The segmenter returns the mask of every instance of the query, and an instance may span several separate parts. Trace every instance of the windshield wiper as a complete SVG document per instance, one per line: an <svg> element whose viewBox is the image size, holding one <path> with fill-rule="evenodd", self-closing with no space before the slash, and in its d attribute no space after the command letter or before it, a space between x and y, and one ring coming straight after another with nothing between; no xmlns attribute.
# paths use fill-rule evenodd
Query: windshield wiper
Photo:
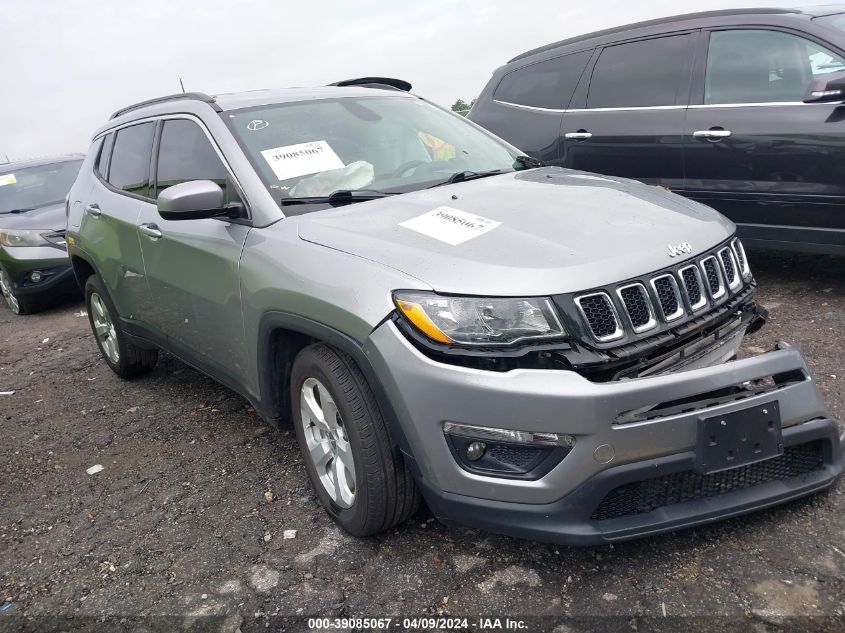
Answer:
<svg viewBox="0 0 845 633"><path fill-rule="evenodd" d="M394 192L384 192L373 190L338 190L327 196L281 198L281 206L309 204L330 204L334 206L377 199L397 194Z"/></svg>
<svg viewBox="0 0 845 633"><path fill-rule="evenodd" d="M445 185L477 179L504 173L503 169L497 169L479 172L468 170L454 173L445 181L432 185L432 188Z"/></svg>

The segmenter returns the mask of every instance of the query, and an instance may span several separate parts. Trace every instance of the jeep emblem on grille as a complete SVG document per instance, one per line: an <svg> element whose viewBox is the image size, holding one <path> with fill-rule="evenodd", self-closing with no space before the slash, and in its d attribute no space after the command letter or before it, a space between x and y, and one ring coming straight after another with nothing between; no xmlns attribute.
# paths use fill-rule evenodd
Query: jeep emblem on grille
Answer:
<svg viewBox="0 0 845 633"><path fill-rule="evenodd" d="M689 242L682 242L676 245L668 245L668 253L670 257L675 257L682 254L691 254L693 249Z"/></svg>

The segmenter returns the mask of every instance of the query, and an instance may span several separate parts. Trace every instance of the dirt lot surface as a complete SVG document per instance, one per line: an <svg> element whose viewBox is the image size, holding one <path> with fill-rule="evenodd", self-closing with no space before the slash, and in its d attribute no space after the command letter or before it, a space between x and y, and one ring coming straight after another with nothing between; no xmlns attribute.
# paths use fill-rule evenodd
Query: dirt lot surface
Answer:
<svg viewBox="0 0 845 633"><path fill-rule="evenodd" d="M832 491L773 510L703 528L611 546L580 549L528 542L439 524L423 509L414 519L390 533L364 540L348 537L337 528L319 506L307 480L292 432L271 431L241 398L166 354L151 375L127 383L117 378L100 359L80 302L19 318L0 307L0 391L15 391L0 398L0 628L58 629L108 616L168 616L166 629L183 629L204 622L221 631L304 627L271 616L423 616L429 614L480 616L624 616L625 630L637 630L635 618L652 616L656 630L676 630L678 616L728 616L711 624L715 631L739 624L759 630L821 623L792 616L840 616L824 622L829 631L845 621L845 488L841 483ZM845 259L753 254L751 259L771 321L744 344L747 352L758 353L782 339L794 343L806 356L834 417L845 420ZM561 624L551 619L531 621L532 630L582 630L577 622ZM104 470L91 476L85 471L98 463ZM660 628L664 615L674 626Z"/></svg>

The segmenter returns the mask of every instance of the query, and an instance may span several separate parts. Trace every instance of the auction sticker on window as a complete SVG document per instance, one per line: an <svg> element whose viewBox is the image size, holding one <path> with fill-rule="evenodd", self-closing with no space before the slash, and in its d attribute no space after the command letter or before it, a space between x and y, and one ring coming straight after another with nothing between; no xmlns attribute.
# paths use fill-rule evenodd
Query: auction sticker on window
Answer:
<svg viewBox="0 0 845 633"><path fill-rule="evenodd" d="M264 150L261 153L278 179L282 181L310 174L342 168L344 164L331 147L325 140L316 141Z"/></svg>
<svg viewBox="0 0 845 633"><path fill-rule="evenodd" d="M501 222L496 221L452 208L447 206L441 206L431 211L401 223L401 226L447 243L454 246L484 234L500 226Z"/></svg>
<svg viewBox="0 0 845 633"><path fill-rule="evenodd" d="M0 175L0 186L15 184L17 182L14 174L7 174L3 175Z"/></svg>

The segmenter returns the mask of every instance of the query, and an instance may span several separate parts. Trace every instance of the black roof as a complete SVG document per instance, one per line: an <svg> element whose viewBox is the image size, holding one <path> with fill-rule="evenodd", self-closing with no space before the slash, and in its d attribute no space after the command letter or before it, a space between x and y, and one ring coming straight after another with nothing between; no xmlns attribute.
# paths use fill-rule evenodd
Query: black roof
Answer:
<svg viewBox="0 0 845 633"><path fill-rule="evenodd" d="M640 28L665 24L687 20L725 16L779 14L799 14L803 12L796 9L772 8L739 8L698 12L660 18L624 25L577 36L533 49L516 56L507 62L510 63L552 49L602 36L609 35Z"/></svg>

